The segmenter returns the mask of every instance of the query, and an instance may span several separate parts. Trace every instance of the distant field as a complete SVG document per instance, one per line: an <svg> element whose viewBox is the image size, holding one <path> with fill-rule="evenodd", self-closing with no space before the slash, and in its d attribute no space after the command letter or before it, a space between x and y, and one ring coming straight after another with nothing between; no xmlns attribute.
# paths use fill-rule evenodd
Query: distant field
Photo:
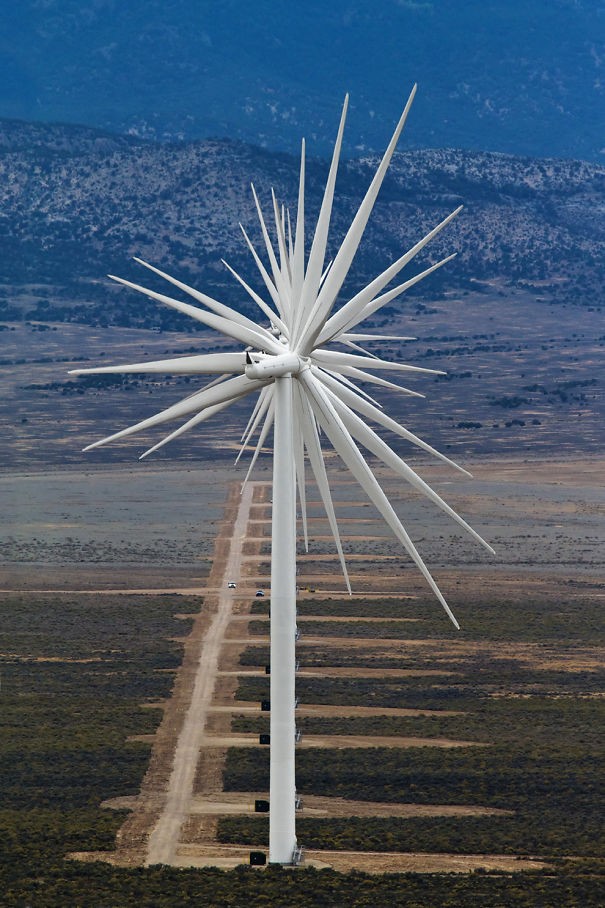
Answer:
<svg viewBox="0 0 605 908"><path fill-rule="evenodd" d="M426 875L371 877L308 870L295 878L278 868L259 875L246 868L232 872L162 868L144 871L64 861L67 850L110 849L124 814L98 809L107 797L136 792L148 759L148 746L126 741L129 735L152 732L160 718L157 710L140 710L140 703L154 702L168 694L181 649L166 638L181 635L187 626L170 615L193 610L197 604L186 597L43 596L29 594L2 598L2 768L3 904L65 907L94 895L95 906L174 904L194 897L214 906L241 906L242 899L280 904L285 886L295 904L359 905L359 885L373 905L387 898L413 900L419 905L497 906L504 900L529 908L538 904L600 906L598 863L561 862L556 873L492 874L456 878ZM301 790L337 789L347 796L346 777L356 798L362 793L407 799L433 797L461 803L470 795L515 809L519 816L498 818L386 820L301 820L299 833L308 846L422 849L523 846L524 851L597 854L600 826L591 830L590 817L597 819L595 737L602 723L601 701L584 697L585 676L575 674L566 690L547 673L548 694L527 694L534 681L516 661L509 665L505 680L494 678L503 662L483 664L491 674L483 678L476 663L463 660L460 684L469 714L459 718L368 721L364 719L329 720L331 732L390 733L465 734L494 740L493 753L483 750L478 756L407 751L404 756L377 750L371 759L351 751L301 752L298 758ZM248 820L221 821L222 837L251 835L257 844L263 836ZM485 697L496 684L516 685L516 698ZM551 826L536 822L534 799L543 799ZM326 720L303 720L306 733L320 732ZM584 606L582 616L588 628L591 612ZM403 689L401 699L409 703L411 691ZM561 640L552 640L550 646L566 648ZM433 664L428 650L423 664Z"/></svg>
<svg viewBox="0 0 605 908"><path fill-rule="evenodd" d="M183 904L190 898L215 905L283 904L285 890L293 905L364 905L385 904L477 906L557 904L601 908L602 861L599 730L603 724L601 599L600 460L557 464L482 463L475 483L450 486L489 537L500 535L499 562L439 569L439 579L463 627L456 633L387 538L388 560L357 562L360 593L344 599L334 569L319 578L315 593L302 589L299 610L301 672L297 689L303 703L323 704L341 715L301 713L298 722L305 738L328 735L333 745L298 751L298 785L303 796L339 796L339 813L299 819L300 840L315 853L381 853L470 854L533 855L551 861L550 870L519 873L373 875L307 870L294 876L283 870L139 869L65 861L66 852L111 851L125 813L98 809L103 800L136 793L149 761L148 738L158 726L159 710L139 708L169 697L189 622L172 616L197 612L201 600L190 595L123 594L130 589L204 586L211 540L218 527L231 470L218 463L199 471L181 467L165 473L68 469L11 476L22 510L9 518L5 531L20 541L2 567L2 589L22 587L23 593L2 593L2 777L5 784L3 889L7 906L77 904L94 890L96 906ZM241 677L236 699L252 704L267 696L266 601L256 601L240 670L261 666L259 678ZM231 792L264 790L267 783L266 754L250 747L229 750L224 783ZM266 831L259 817L234 816L218 819L218 834L224 842L262 844ZM388 804L466 809L469 816L388 816ZM232 734L257 734L264 729L263 717L234 711ZM445 527L440 522L422 543L430 557L444 562ZM359 508L359 494L334 476L345 520ZM386 804L380 816L346 817L346 801ZM427 509L403 496L401 503L417 527ZM423 747L384 747L379 741L421 737ZM312 555L301 559L300 584L307 587L314 568ZM537 531L556 520L563 523L546 546ZM430 743L458 739L484 746L443 749ZM378 740L375 750L336 743L369 737ZM88 593L31 593L31 589L88 589ZM231 636L248 632L239 612ZM476 805L512 812L474 814ZM261 529L268 509L258 507L254 518ZM379 535L366 508L368 537ZM523 550L532 552L532 564L517 564ZM122 545L119 564L106 546ZM408 716L387 713L395 707L408 709ZM532 504L523 513L523 493ZM81 562L90 545L94 557Z"/></svg>
<svg viewBox="0 0 605 908"><path fill-rule="evenodd" d="M448 372L447 376L409 376L408 386L426 395L426 401L380 390L379 399L387 404L388 412L445 453L467 465L487 456L535 458L584 456L604 450L605 400L599 367L605 346L603 324L592 308L564 304L552 305L521 289L484 284L481 291L445 296L420 307L403 299L380 321L379 330L418 337L402 344L382 343L375 348L383 357ZM161 431L82 455L82 446L160 410L203 384L203 379L133 376L126 379L70 379L67 370L79 366L141 361L188 353L229 349L217 334L197 332L186 334L127 328L23 322L8 324L1 334L0 418L10 427L0 457L0 465L25 469L72 464L89 467L118 462L134 463L149 439L160 440ZM194 463L228 458L234 453L251 404L229 410L152 457L153 463L181 462ZM396 448L421 463L429 460L401 442Z"/></svg>
<svg viewBox="0 0 605 908"><path fill-rule="evenodd" d="M0 491L7 503L0 542L0 584L2 676L3 890L8 907L77 905L95 891L95 906L183 904L195 899L210 905L294 904L458 906L602 906L601 755L596 736L603 723L603 564L605 557L605 463L601 458L605 406L594 368L601 341L585 312L557 309L556 326L533 322L536 310L517 304L513 315L497 298L477 297L494 322L494 338L459 342L470 312L464 302L447 330L441 302L415 322L421 343L409 346L411 361L453 371L452 379L425 379L426 403L395 397L389 402L408 423L476 473L472 481L414 455L419 472L497 548L490 559L442 515L384 475L386 486L463 626L454 632L406 558L328 455L356 595L347 599L324 518L311 493L310 552L299 557L300 700L343 712L299 715L304 737L328 736L334 744L299 751L298 782L302 794L396 805L497 808L511 815L427 816L305 816L298 821L301 841L310 849L361 852L405 852L537 856L552 861L550 870L507 874L369 876L308 869L294 878L285 871L138 869L65 861L66 853L111 850L125 813L98 809L102 800L136 793L149 762L149 741L126 738L154 734L160 711L139 706L169 697L189 623L172 616L197 612L201 599L190 594L206 584L228 484L244 472L231 466L241 414L233 413L158 459L137 463L143 440L82 456L81 446L170 403L194 388L158 382L108 387L62 385L65 369L78 361L125 360L189 351L197 338L66 325L53 332L22 325L4 334L1 414L14 429L5 449ZM231 632L246 638L236 700L253 705L267 696L267 677L242 674L268 663L266 602L255 602L253 620ZM267 783L266 754L252 746L230 749L224 779L232 793L263 790ZM229 816L217 821L221 840L259 846L267 833L259 817ZM342 742L370 737L425 739L423 747L353 747ZM263 716L235 711L230 733L253 736L266 729ZM267 545L246 565L251 585L268 586ZM254 511L253 534L266 539L268 512ZM430 743L457 739L485 746L444 749ZM125 590L179 590L162 596ZM403 708L423 714L397 715L383 711ZM268 457L256 475L269 479Z"/></svg>

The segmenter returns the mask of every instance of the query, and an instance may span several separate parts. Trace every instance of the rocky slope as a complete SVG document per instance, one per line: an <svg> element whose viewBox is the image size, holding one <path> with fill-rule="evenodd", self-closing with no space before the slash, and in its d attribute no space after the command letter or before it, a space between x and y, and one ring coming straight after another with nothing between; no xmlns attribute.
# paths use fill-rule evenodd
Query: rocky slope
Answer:
<svg viewBox="0 0 605 908"><path fill-rule="evenodd" d="M169 145L129 139L89 129L66 126L44 126L4 120L0 128L0 318L72 320L95 323L150 324L137 298L103 278L107 271L141 280L141 269L129 260L135 254L233 303L243 304L237 286L219 260L224 257L247 277L255 270L237 226L240 220L259 239L249 184L253 179L268 212L272 185L283 202L296 208L298 159L236 142L209 140ZM455 290L484 289L505 294L507 286L523 287L544 300L599 306L605 266L605 165L449 150L401 151L396 155L347 286L349 290L379 271L461 202L466 206L458 219L432 244L423 264L456 250L458 258L412 293L415 304L438 296L444 287ZM331 238L334 250L370 180L376 161L366 157L341 164ZM327 165L324 160L310 159L308 167L308 213L318 211ZM168 311L157 313L157 324L182 327L182 319Z"/></svg>

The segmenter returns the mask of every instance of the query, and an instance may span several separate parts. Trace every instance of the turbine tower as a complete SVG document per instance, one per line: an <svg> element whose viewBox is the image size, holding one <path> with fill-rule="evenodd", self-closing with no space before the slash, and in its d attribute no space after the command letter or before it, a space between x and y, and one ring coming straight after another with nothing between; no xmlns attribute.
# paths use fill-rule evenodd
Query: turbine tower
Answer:
<svg viewBox="0 0 605 908"><path fill-rule="evenodd" d="M442 374L428 369L386 361L366 352L360 343L403 338L359 332L358 326L393 300L455 257L450 255L386 290L397 275L461 210L455 210L373 280L337 308L336 301L352 263L414 98L414 86L385 154L332 262L325 264L326 248L348 101L344 105L318 219L306 255L305 218L305 146L302 142L296 222L272 193L273 241L253 186L252 190L265 248L265 264L242 227L244 238L267 290L263 298L225 262L227 268L260 310L258 322L146 263L136 260L198 303L194 306L114 276L115 280L216 330L241 346L241 350L90 369L76 369L69 374L133 373L216 374L209 384L164 411L86 447L85 451L183 417L186 421L143 454L142 458L243 398L256 394L256 402L242 438L242 452L259 432L247 478L273 427L273 484L270 627L271 650L270 695L270 862L291 864L297 844L295 829L296 493L298 488L305 545L308 551L305 486L305 452L308 458L335 542L347 589L351 590L320 442L321 430L426 579L454 625L459 624L359 449L360 444L446 513L491 553L493 549L368 426L368 420L434 455L463 473L471 475L391 418L357 382L369 383L422 397L374 373L388 372Z"/></svg>

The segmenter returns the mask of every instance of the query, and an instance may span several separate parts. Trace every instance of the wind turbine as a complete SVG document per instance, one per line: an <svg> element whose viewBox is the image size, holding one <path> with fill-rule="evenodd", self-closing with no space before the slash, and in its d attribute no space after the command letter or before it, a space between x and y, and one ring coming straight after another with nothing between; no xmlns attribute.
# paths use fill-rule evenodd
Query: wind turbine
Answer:
<svg viewBox="0 0 605 908"><path fill-rule="evenodd" d="M456 209L385 270L338 308L335 304L358 247L417 90L414 86L383 158L334 259L326 265L326 248L348 102L346 96L321 207L307 256L305 252L305 145L303 140L295 224L272 192L273 241L256 193L252 187L268 264L267 268L242 226L242 231L266 289L264 299L228 265L229 270L261 311L257 322L137 258L138 262L200 304L192 305L113 276L116 281L194 319L242 345L240 351L188 356L151 362L74 370L69 374L133 373L216 374L218 378L166 410L86 447L85 451L174 420L187 420L143 454L142 458L243 398L258 395L242 440L242 450L259 433L248 476L273 427L273 480L270 633L270 862L291 864L297 845L295 829L295 795L296 489L300 500L305 544L308 548L305 487L305 451L327 514L347 588L351 590L319 437L322 431L425 578L456 628L460 626L361 452L358 442L445 512L491 553L491 547L379 437L367 422L374 422L470 476L467 472L394 420L356 382L368 383L417 394L375 374L383 372L443 374L433 370L386 361L366 352L359 343L399 338L358 332L361 323L454 257L450 255L389 289L385 289L404 267L460 212ZM334 350L333 344L344 345L345 350Z"/></svg>

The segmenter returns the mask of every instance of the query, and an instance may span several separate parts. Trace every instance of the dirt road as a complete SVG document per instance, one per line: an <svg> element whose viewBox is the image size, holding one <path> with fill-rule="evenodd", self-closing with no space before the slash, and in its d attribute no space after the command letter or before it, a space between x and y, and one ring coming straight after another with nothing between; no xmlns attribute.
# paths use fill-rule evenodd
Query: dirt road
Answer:
<svg viewBox="0 0 605 908"><path fill-rule="evenodd" d="M234 599L238 596L237 589L228 589L227 584L232 579L236 581L240 576L242 551L254 488L253 484L249 483L242 494L231 540L222 586L217 592L217 608L202 645L191 701L178 740L165 803L160 818L149 838L146 864L174 864L182 826L189 812L199 751L204 739L205 727L217 676L219 653L232 615Z"/></svg>

